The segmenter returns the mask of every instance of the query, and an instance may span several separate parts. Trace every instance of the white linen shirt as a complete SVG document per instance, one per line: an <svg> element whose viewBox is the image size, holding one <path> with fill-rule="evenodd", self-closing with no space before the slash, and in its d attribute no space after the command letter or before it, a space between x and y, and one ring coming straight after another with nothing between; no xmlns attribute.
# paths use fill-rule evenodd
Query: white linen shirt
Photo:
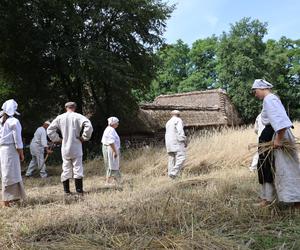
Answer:
<svg viewBox="0 0 300 250"><path fill-rule="evenodd" d="M173 116L166 124L166 129L165 140L167 152L180 152L185 150L185 145L186 137L184 133L182 120L178 117L177 116Z"/></svg>
<svg viewBox="0 0 300 250"><path fill-rule="evenodd" d="M92 123L84 116L78 113L69 111L56 117L52 122L47 129L47 133L51 141L55 142L59 142L61 140L57 131L58 129L61 133L62 137L62 145L61 150L63 158L68 159L72 159L83 156L82 148L82 144L80 140L80 135L82 130L82 138L86 141L90 139L93 131Z"/></svg>
<svg viewBox="0 0 300 250"><path fill-rule="evenodd" d="M271 125L275 132L277 132L282 129L285 128L290 128L292 125L292 123L287 115L286 111L279 98L275 95L271 93L264 97L263 104L263 108L261 114L262 123L265 125Z"/></svg>
<svg viewBox="0 0 300 250"><path fill-rule="evenodd" d="M107 145L113 144L114 143L116 147L116 149L120 150L120 139L116 131L113 127L109 126L107 126L103 133L102 140L101 139L102 144Z"/></svg>
<svg viewBox="0 0 300 250"><path fill-rule="evenodd" d="M48 146L47 139L47 135L46 130L45 128L41 126L42 127L40 127L35 131L34 136L31 142L32 145L37 146L43 148L47 147Z"/></svg>
<svg viewBox="0 0 300 250"><path fill-rule="evenodd" d="M1 145L15 144L15 147L18 149L22 149L23 147L22 137L21 134L22 128L20 123L18 119L14 117L11 117L7 118L7 119L3 125L2 126L3 116L0 120L0 145Z"/></svg>

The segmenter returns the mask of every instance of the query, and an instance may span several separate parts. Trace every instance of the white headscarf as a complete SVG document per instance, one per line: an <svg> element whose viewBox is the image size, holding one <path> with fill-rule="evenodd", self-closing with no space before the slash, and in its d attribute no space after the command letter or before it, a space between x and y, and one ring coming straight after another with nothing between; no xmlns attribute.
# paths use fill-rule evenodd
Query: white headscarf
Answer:
<svg viewBox="0 0 300 250"><path fill-rule="evenodd" d="M252 89L268 89L273 88L273 85L265 80L261 79L256 79L253 84L252 87Z"/></svg>
<svg viewBox="0 0 300 250"><path fill-rule="evenodd" d="M119 119L116 117L111 117L107 119L108 121L108 125L113 125L119 123Z"/></svg>
<svg viewBox="0 0 300 250"><path fill-rule="evenodd" d="M21 114L17 112L17 109L18 105L16 101L12 99L5 101L2 106L2 111L0 112L0 116L1 116L5 113L9 116L13 116L15 114L19 115Z"/></svg>

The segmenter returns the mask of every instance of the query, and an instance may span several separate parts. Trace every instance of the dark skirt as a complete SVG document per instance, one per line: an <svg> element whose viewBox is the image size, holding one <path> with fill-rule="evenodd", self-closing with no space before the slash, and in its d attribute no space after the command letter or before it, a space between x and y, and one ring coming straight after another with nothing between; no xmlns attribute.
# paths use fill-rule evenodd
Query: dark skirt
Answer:
<svg viewBox="0 0 300 250"><path fill-rule="evenodd" d="M263 184L267 182L269 183L273 183L274 177L274 170L275 172L274 163L274 156L273 151L268 151L263 153L259 154L258 167L257 165L259 184ZM259 143L263 143L272 141L273 139L274 133L275 133L271 125L266 125L259 138ZM258 150L260 153L260 148Z"/></svg>

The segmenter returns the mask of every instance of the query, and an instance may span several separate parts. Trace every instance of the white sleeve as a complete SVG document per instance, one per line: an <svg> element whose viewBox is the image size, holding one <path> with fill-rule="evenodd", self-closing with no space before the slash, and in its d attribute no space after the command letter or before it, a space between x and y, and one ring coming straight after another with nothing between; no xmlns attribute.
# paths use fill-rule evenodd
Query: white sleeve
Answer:
<svg viewBox="0 0 300 250"><path fill-rule="evenodd" d="M110 145L111 144L115 143L114 130L112 129L108 129L110 130L107 130L104 136L105 140L105 143Z"/></svg>
<svg viewBox="0 0 300 250"><path fill-rule="evenodd" d="M285 110L281 102L278 98L268 98L264 103L264 107L267 113L268 118L272 127L273 127L274 131L276 132L284 128L290 128L292 125L292 123L287 115Z"/></svg>
<svg viewBox="0 0 300 250"><path fill-rule="evenodd" d="M185 142L186 138L185 134L184 133L183 124L182 120L178 120L175 125L177 133L177 137L178 141L183 142Z"/></svg>
<svg viewBox="0 0 300 250"><path fill-rule="evenodd" d="M15 125L14 123L13 130L13 136L15 144L16 149L23 149L23 144L22 137L21 132L22 134L22 129L21 125L19 121L17 121Z"/></svg>
<svg viewBox="0 0 300 250"><path fill-rule="evenodd" d="M82 122L82 123L81 127L83 128L83 132L81 137L86 141L87 141L91 138L93 130L92 124L91 123L89 119L88 121L88 119L84 117L81 122Z"/></svg>
<svg viewBox="0 0 300 250"><path fill-rule="evenodd" d="M42 130L41 129L40 133L41 139L40 137L41 141L40 139L42 146L45 147L43 148L48 147L47 134L45 129L43 127Z"/></svg>
<svg viewBox="0 0 300 250"><path fill-rule="evenodd" d="M57 118L53 120L47 129L47 134L49 137L51 141L56 142L60 141L61 139L58 134L57 131L59 128L58 124L58 120Z"/></svg>

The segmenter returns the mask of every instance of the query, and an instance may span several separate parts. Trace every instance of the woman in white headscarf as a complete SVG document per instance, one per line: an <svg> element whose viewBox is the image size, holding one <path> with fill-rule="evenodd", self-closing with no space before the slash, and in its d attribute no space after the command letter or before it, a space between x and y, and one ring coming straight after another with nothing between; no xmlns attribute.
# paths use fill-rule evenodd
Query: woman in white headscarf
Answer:
<svg viewBox="0 0 300 250"><path fill-rule="evenodd" d="M262 185L261 198L262 200L260 204L261 206L265 206L271 203L274 199L276 194L278 201L289 203L294 203L296 207L300 207L300 164L296 150L292 149L288 151L282 149L283 141L287 141L291 145L295 145L295 139L290 129L292 127L292 123L287 114L278 96L274 95L271 91L273 85L266 81L261 79L256 79L253 84L252 89L258 99L263 100L263 108L261 114L261 121L265 126L259 138L259 143L272 142L274 148L269 152L262 153L259 155L258 168L259 181Z"/></svg>
<svg viewBox="0 0 300 250"><path fill-rule="evenodd" d="M2 177L2 198L4 206L10 206L14 202L18 201L25 198L25 193L21 175L21 170L20 161L24 161L23 146L21 132L22 128L19 120L14 117L15 114L18 114L17 109L18 104L12 99L5 102L2 106L2 110L0 114L0 161Z"/></svg>
<svg viewBox="0 0 300 250"><path fill-rule="evenodd" d="M119 122L118 118L114 117L110 117L109 119L108 117L108 125L104 131L101 142L102 142L102 149L104 161L104 163L106 170L106 184L116 184L118 180L119 180L121 176L120 171L120 139L115 129L119 126Z"/></svg>

